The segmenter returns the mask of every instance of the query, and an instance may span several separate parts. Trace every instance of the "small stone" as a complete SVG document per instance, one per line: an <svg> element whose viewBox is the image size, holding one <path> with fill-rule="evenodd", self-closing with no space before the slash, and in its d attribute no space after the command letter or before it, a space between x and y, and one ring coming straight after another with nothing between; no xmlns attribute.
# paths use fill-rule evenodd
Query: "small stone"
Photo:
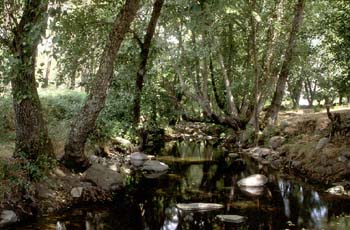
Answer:
<svg viewBox="0 0 350 230"><path fill-rule="evenodd" d="M323 149L329 142L330 141L329 138L325 137L323 138L321 138L318 143L316 147L317 152L318 151Z"/></svg>
<svg viewBox="0 0 350 230"><path fill-rule="evenodd" d="M275 150L276 149L282 145L285 140L285 138L281 136L273 136L275 137L271 137L269 141L269 146L273 149Z"/></svg>
<svg viewBox="0 0 350 230"><path fill-rule="evenodd" d="M15 212L11 210L4 210L1 212L0 219L0 227L2 227L6 225L14 223L18 221L18 218Z"/></svg>
<svg viewBox="0 0 350 230"><path fill-rule="evenodd" d="M70 191L72 197L76 198L80 198L82 194L83 190L83 187L74 187L73 189L72 187L71 193Z"/></svg>
<svg viewBox="0 0 350 230"><path fill-rule="evenodd" d="M340 185L339 185L332 187L326 190L326 192L327 192L333 195L345 195L346 193L344 187Z"/></svg>
<svg viewBox="0 0 350 230"><path fill-rule="evenodd" d="M216 218L218 218L220 221L228 223L232 223L239 224L245 222L247 219L247 217L236 215L217 215Z"/></svg>
<svg viewBox="0 0 350 230"><path fill-rule="evenodd" d="M237 153L230 153L227 155L231 158L235 159L239 158L239 154Z"/></svg>

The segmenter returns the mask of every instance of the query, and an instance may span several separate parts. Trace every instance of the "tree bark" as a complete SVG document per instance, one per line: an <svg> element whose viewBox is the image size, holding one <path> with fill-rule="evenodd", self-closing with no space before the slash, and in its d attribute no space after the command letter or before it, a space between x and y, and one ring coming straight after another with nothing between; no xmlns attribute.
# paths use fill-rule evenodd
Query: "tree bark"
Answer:
<svg viewBox="0 0 350 230"><path fill-rule="evenodd" d="M48 63L47 61L47 64L45 72L45 76L43 80L43 83L41 87L43 88L47 88L49 85L49 78L51 70L51 63L52 61L50 56Z"/></svg>
<svg viewBox="0 0 350 230"><path fill-rule="evenodd" d="M157 22L160 15L164 0L155 0L153 7L151 19L150 20L147 29L147 31L144 37L143 42L139 41L140 46L141 50L140 55L141 62L138 68L136 79L136 88L134 102L134 116L133 120L136 127L139 122L140 118L141 96L143 87L144 78L146 73L146 67L148 59L151 42L152 39L154 34Z"/></svg>
<svg viewBox="0 0 350 230"><path fill-rule="evenodd" d="M113 69L119 48L134 18L139 7L139 0L127 0L115 21L100 59L100 63L98 71L95 78L93 79L89 93L85 103L72 124L65 147L65 154L62 160L66 167L78 171L83 170L90 164L84 153L84 146L90 132L94 129L96 120L103 107L104 107L108 89L112 80L113 74Z"/></svg>
<svg viewBox="0 0 350 230"><path fill-rule="evenodd" d="M277 83L274 95L272 100L271 105L265 116L265 120L269 121L269 123L276 123L278 115L281 105L285 89L286 81L287 81L291 65L295 44L297 39L297 35L303 20L303 15L305 3L305 0L298 0L297 4L296 4L294 17L292 25L292 29L290 33L289 38L288 45L286 50L284 59Z"/></svg>
<svg viewBox="0 0 350 230"><path fill-rule="evenodd" d="M21 156L34 161L38 156L45 155L53 155L53 148L48 135L47 126L46 122L43 117L41 105L37 90L37 85L35 77L35 68L37 52L37 47L41 38L45 31L47 22L46 19L46 13L48 5L47 1L26 1L21 19L13 32L14 38L10 47L12 55L16 60L16 64L13 65L11 70L12 76L11 81L13 97L13 103L15 114L16 142L14 157Z"/></svg>

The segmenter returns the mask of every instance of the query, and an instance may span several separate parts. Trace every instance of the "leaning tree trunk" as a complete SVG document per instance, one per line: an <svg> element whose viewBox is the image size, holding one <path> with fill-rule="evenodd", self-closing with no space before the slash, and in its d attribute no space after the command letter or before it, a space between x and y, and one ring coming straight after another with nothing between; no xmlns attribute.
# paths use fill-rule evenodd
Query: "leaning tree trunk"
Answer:
<svg viewBox="0 0 350 230"><path fill-rule="evenodd" d="M269 123L276 123L278 115L281 105L285 89L285 87L288 77L290 69L295 45L297 38L297 34L299 30L302 23L304 10L305 0L298 0L296 5L294 17L292 25L292 29L290 33L289 38L288 45L286 50L284 59L277 83L274 95L269 109L266 114L265 119L269 121Z"/></svg>
<svg viewBox="0 0 350 230"><path fill-rule="evenodd" d="M13 103L15 114L16 142L14 157L21 156L34 161L38 156L45 155L52 155L53 149L51 142L48 135L47 126L46 122L43 117L41 105L37 90L37 84L35 78L35 67L37 52L37 47L41 38L45 31L47 22L46 21L47 1L26 1L21 19L14 31L14 39L9 47L13 57L17 60L11 70L12 76L11 81L13 97Z"/></svg>
<svg viewBox="0 0 350 230"><path fill-rule="evenodd" d="M147 33L145 34L143 42L139 39L137 38L138 41L140 45L141 51L140 56L141 60L137 73L136 84L136 88L134 102L134 115L133 119L135 127L139 123L140 117L141 97L143 86L144 79L146 72L146 67L148 59L151 42L152 39L154 34L157 22L160 15L164 0L155 0L153 7L152 15L147 28Z"/></svg>
<svg viewBox="0 0 350 230"><path fill-rule="evenodd" d="M139 0L127 0L114 23L100 60L100 65L97 73L91 85L90 91L85 103L72 124L65 147L65 154L62 160L66 167L75 170L83 170L90 164L84 153L84 146L90 132L94 129L96 120L100 112L104 106L107 94L107 89L109 88L113 74L113 69L119 48L134 18L139 7Z"/></svg>

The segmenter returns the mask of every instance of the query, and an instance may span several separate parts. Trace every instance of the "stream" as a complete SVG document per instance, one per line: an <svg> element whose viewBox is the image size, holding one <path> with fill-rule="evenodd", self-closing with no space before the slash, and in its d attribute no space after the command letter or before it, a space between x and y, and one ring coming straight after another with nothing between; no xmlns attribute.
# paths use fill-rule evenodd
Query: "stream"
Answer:
<svg viewBox="0 0 350 230"><path fill-rule="evenodd" d="M314 190L309 186L289 176L279 174L265 167L260 167L254 162L248 159L228 157L228 153L209 141L175 141L166 143L164 148L155 154L158 160L165 162L170 166L170 170L165 174L155 178L145 178L141 173L129 178L125 191L118 195L113 205L101 206L78 207L56 216L42 217L29 223L14 227L13 229L25 230L34 229L56 229L57 221L64 222L68 230L92 229L151 230L212 229L247 229L251 230L266 229L323 229L327 230L338 229L350 229L350 199L332 196L326 193ZM237 180L259 172L268 177L268 182L264 191L253 194L240 190L237 185ZM176 203L189 203L192 202L219 203L224 205L224 209L208 212L183 212L176 208ZM214 217L219 214L233 214L248 217L243 225L222 224Z"/></svg>

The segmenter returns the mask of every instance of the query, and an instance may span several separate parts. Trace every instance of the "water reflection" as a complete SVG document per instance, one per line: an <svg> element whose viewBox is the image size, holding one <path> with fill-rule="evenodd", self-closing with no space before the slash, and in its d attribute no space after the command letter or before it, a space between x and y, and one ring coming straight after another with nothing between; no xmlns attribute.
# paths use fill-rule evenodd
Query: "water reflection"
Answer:
<svg viewBox="0 0 350 230"><path fill-rule="evenodd" d="M299 229L303 228L310 229L337 229L337 226L349 226L350 220L345 214L341 219L334 217L345 213L350 214L350 206L349 201L328 199L324 199L323 194L311 190L293 181L284 179L274 172L270 171L266 168L259 168L255 163L246 159L230 159L225 151L206 142L193 142L184 141L171 143L157 154L157 158L167 159L170 169L168 173L157 178L146 178L141 175L134 178L132 187L128 188L125 194L120 194L114 205L110 207L104 207L100 210L90 207L85 211L81 211L76 214L69 213L63 216L47 219L43 218L29 226L18 227L14 229L54 229L47 226L55 226L57 220L67 222L67 229L85 229L85 221L89 221L88 212L99 215L99 223L103 224L103 229L141 229L158 230L203 229ZM176 203L207 202L223 204L225 208L219 211L203 213L185 213L177 210ZM241 191L236 184L238 180L256 173L261 173L267 176L269 181L263 190L251 191ZM233 214L245 216L249 219L244 226L230 226L222 224L215 219L216 214Z"/></svg>

